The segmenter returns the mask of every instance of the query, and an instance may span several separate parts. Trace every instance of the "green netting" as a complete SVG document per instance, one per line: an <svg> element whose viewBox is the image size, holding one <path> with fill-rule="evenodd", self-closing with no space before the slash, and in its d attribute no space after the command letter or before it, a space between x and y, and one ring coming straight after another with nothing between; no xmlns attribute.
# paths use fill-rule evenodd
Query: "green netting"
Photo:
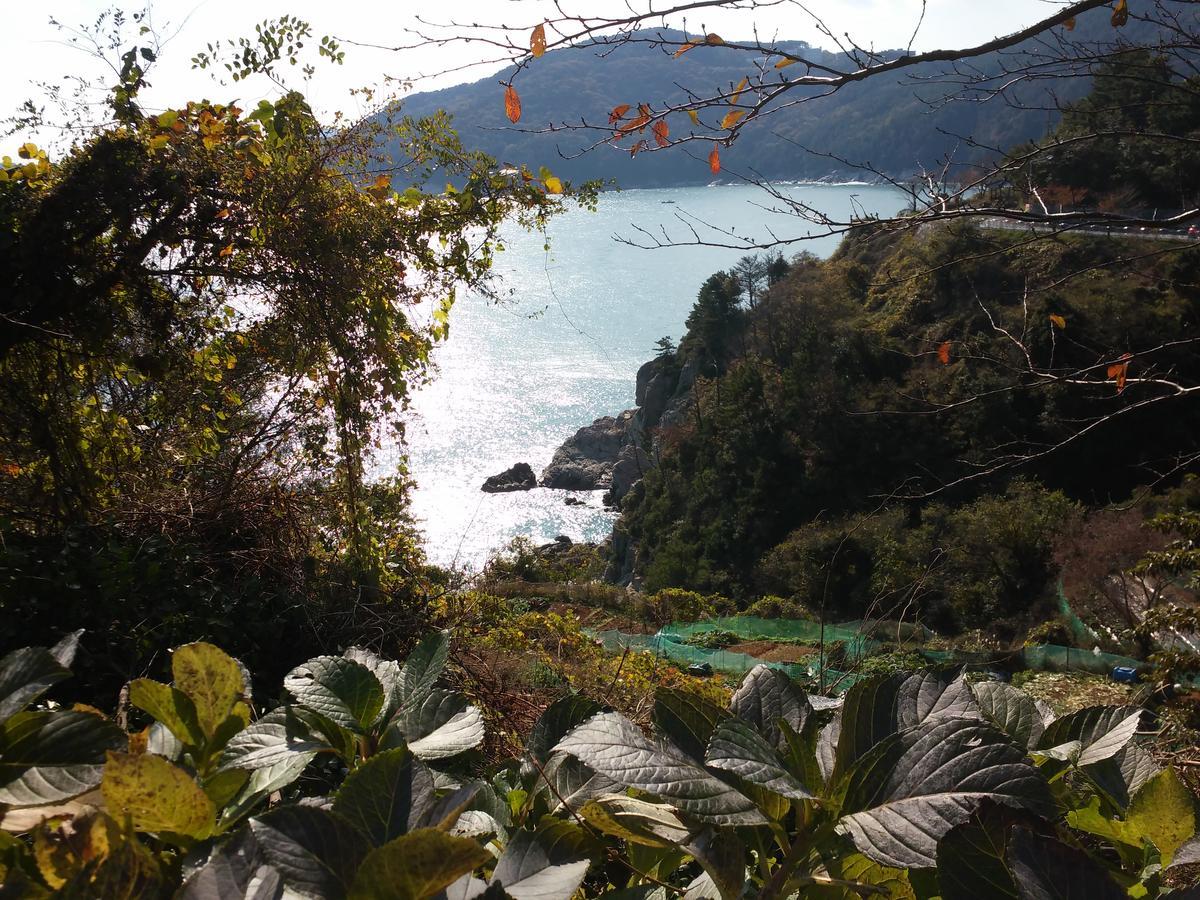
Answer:
<svg viewBox="0 0 1200 900"><path fill-rule="evenodd" d="M815 654L811 663L795 663L769 662L750 655L728 650L706 648L684 644L675 639L677 635L663 631L655 635L632 635L614 630L597 632L593 634L609 652L622 652L627 648L634 651L649 652L678 665L707 664L715 671L732 675L742 675L760 664L785 672L792 677L805 682L820 682L819 659ZM826 667L824 675L824 686L830 690L843 691L859 680L859 676ZM732 629L714 625L715 621L708 623L692 623L692 625L704 624L711 626L693 631L697 634L717 627L736 633Z"/></svg>
<svg viewBox="0 0 1200 900"><path fill-rule="evenodd" d="M1071 632L1073 640L1082 645L1093 644L1098 640L1096 633L1074 612L1064 591L1061 579L1057 586L1057 595L1060 614Z"/></svg>
<svg viewBox="0 0 1200 900"><path fill-rule="evenodd" d="M1031 645L1023 648L1022 655L1025 668L1043 671L1059 671L1063 672L1082 671L1103 675L1110 675L1115 667L1146 668L1144 662L1125 656L1052 645Z"/></svg>
<svg viewBox="0 0 1200 900"><path fill-rule="evenodd" d="M749 616L729 616L688 623L673 623L663 628L660 633L667 639L682 644L687 638L713 631L726 631L747 640L774 640L818 645L824 639L826 645L836 642L843 642L845 646L844 655L847 660L858 660L879 647L879 642L864 634L860 623L849 623L842 625L825 624L823 631L820 623L809 620L771 619Z"/></svg>

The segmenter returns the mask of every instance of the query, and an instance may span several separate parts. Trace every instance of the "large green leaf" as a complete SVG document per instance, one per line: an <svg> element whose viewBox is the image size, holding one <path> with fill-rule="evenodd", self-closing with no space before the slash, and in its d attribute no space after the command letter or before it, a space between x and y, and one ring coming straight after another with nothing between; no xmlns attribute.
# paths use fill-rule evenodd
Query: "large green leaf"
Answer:
<svg viewBox="0 0 1200 900"><path fill-rule="evenodd" d="M1129 848L1133 852L1125 854L1130 863L1141 857L1144 841L1150 841L1159 852L1163 866L1169 865L1180 847L1196 834L1195 798L1172 769L1164 769L1146 783L1134 797L1123 820L1108 817L1101 812L1098 799L1094 799L1090 806L1068 813L1068 822L1075 827Z"/></svg>
<svg viewBox="0 0 1200 900"><path fill-rule="evenodd" d="M669 806L622 795L607 795L588 802L578 810L581 817L602 832L629 842L651 847L666 848L676 846L688 838L690 831Z"/></svg>
<svg viewBox="0 0 1200 900"><path fill-rule="evenodd" d="M524 767L527 775L537 767L530 764L530 758L540 766L545 766L555 745L573 728L603 709L601 705L579 694L568 694L551 703L538 718L525 742L525 752Z"/></svg>
<svg viewBox="0 0 1200 900"><path fill-rule="evenodd" d="M379 681L384 691L385 703L376 722L386 722L400 706L399 696L401 667L397 662L385 659L367 649L352 647L344 653L344 657L360 664L369 669Z"/></svg>
<svg viewBox="0 0 1200 900"><path fill-rule="evenodd" d="M418 900L436 895L489 860L492 856L474 840L454 836L432 829L419 829L396 839L370 852L360 866L349 895L354 900Z"/></svg>
<svg viewBox="0 0 1200 900"><path fill-rule="evenodd" d="M349 823L330 811L313 806L282 806L250 821L250 827L266 862L276 869L289 889L303 897L320 898L339 897L345 894L369 848L365 838Z"/></svg>
<svg viewBox="0 0 1200 900"><path fill-rule="evenodd" d="M481 711L469 702L465 696L454 691L430 690L422 700L406 708L389 727L380 746L389 747L398 746L402 740L417 757L430 759L453 756L470 750L482 743L485 735Z"/></svg>
<svg viewBox="0 0 1200 900"><path fill-rule="evenodd" d="M655 692L652 720L659 735L665 738L673 748L697 762L703 762L709 741L717 725L730 717L729 713L714 703L692 692L660 687Z"/></svg>
<svg viewBox="0 0 1200 900"><path fill-rule="evenodd" d="M985 799L1052 815L1052 807L1048 787L1042 774L1025 759L1025 753L1001 733L980 722L955 718L936 718L887 738L857 763L849 775L839 826L864 854L887 866L924 867L935 865L938 840L954 826L967 820Z"/></svg>
<svg viewBox="0 0 1200 900"><path fill-rule="evenodd" d="M689 854L700 863L722 900L735 900L742 896L746 881L746 848L733 830L708 828L696 835L683 846Z"/></svg>
<svg viewBox="0 0 1200 900"><path fill-rule="evenodd" d="M148 678L140 678L129 682L129 702L149 714L166 728L183 744L196 747L203 743L205 736L200 725L196 708L190 697L176 688Z"/></svg>
<svg viewBox="0 0 1200 900"><path fill-rule="evenodd" d="M369 837L373 845L378 847L414 829L433 805L435 801L433 779L428 769L404 747L377 753L349 774L334 799L333 809Z"/></svg>
<svg viewBox="0 0 1200 900"><path fill-rule="evenodd" d="M284 708L273 711L234 736L225 747L220 762L220 768L236 768L255 770L266 768L303 759L303 764L307 764L318 752L330 749L329 744L313 735L305 723Z"/></svg>
<svg viewBox="0 0 1200 900"><path fill-rule="evenodd" d="M753 801L718 779L678 751L658 746L647 739L633 723L618 713L600 713L574 729L561 741L556 749L572 754L597 772L623 785L651 793L671 802L681 811L712 824L741 825L763 824L766 820L756 807Z"/></svg>
<svg viewBox="0 0 1200 900"><path fill-rule="evenodd" d="M71 676L70 670L60 663L49 650L39 647L29 647L16 650L0 659L0 722L21 711L57 683Z"/></svg>
<svg viewBox="0 0 1200 900"><path fill-rule="evenodd" d="M543 766L533 789L535 795L545 793L550 794L547 802L551 812L558 812L564 804L571 809L576 809L591 799L616 792L620 786L613 780L596 772L573 755L554 751Z"/></svg>
<svg viewBox="0 0 1200 900"><path fill-rule="evenodd" d="M1119 808L1126 809L1134 795L1162 769L1152 755L1131 742L1110 758L1086 766L1082 769L1091 782Z"/></svg>
<svg viewBox="0 0 1200 900"><path fill-rule="evenodd" d="M215 807L210 799L187 772L164 759L149 754L135 755L125 753L109 752L102 782L102 788L108 811L115 817L129 816L136 830L146 832L179 835L195 839L204 839L212 833L215 823Z"/></svg>
<svg viewBox="0 0 1200 900"><path fill-rule="evenodd" d="M401 668L397 683L395 701L398 708L406 708L422 701L428 692L432 690L448 659L450 644L449 633L444 631L428 635L420 641L410 654Z"/></svg>
<svg viewBox="0 0 1200 900"><path fill-rule="evenodd" d="M761 735L741 719L730 719L720 724L712 735L705 760L708 766L733 773L746 782L793 800L811 799L813 795L784 764L772 745Z"/></svg>
<svg viewBox="0 0 1200 900"><path fill-rule="evenodd" d="M1142 711L1134 707L1115 707L1097 706L1087 708L1054 721L1046 729L1036 746L1036 752L1060 759L1068 759L1081 767L1100 762L1115 756L1134 738Z"/></svg>
<svg viewBox="0 0 1200 900"><path fill-rule="evenodd" d="M0 724L0 803L15 806L32 806L55 802L77 796L97 786L100 782L106 752L127 746L126 735L112 723L93 714L80 711L39 711L18 713Z"/></svg>
<svg viewBox="0 0 1200 900"><path fill-rule="evenodd" d="M1036 746L1044 731L1043 718L1032 697L1009 684L988 681L974 684L972 690L985 719L1012 738L1020 745L1027 748Z"/></svg>
<svg viewBox="0 0 1200 900"><path fill-rule="evenodd" d="M878 744L898 732L943 719L979 719L981 714L971 691L960 672L940 670L922 672L909 675L901 674L858 682L848 690L839 719L837 748L833 776L838 778L848 772L851 766Z"/></svg>
<svg viewBox="0 0 1200 900"><path fill-rule="evenodd" d="M187 878L175 900L229 900L233 898L252 898L256 900L282 900L284 889L283 881L279 871L267 863L250 828L242 828L228 841L214 850L204 864Z"/></svg>
<svg viewBox="0 0 1200 900"><path fill-rule="evenodd" d="M967 821L954 827L939 841L937 853L937 874L942 900L1020 900L1020 892L1008 862L1008 847L1015 825L1029 826L1037 822L1028 813L986 801Z"/></svg>
<svg viewBox="0 0 1200 900"><path fill-rule="evenodd" d="M284 679L284 689L297 703L317 713L333 723L356 733L363 733L375 722L385 703L383 687L373 673L363 665L343 657L322 656L314 658L292 670Z"/></svg>
<svg viewBox="0 0 1200 900"><path fill-rule="evenodd" d="M764 665L758 665L748 673L731 699L730 711L755 729L777 748L782 749L784 745L784 736L779 724L782 719L797 733L801 732L808 717L813 711L806 694L784 673Z"/></svg>
<svg viewBox="0 0 1200 900"><path fill-rule="evenodd" d="M241 700L245 687L240 667L234 659L214 645L202 642L195 642L178 647L173 653L171 661L174 687L186 694L192 701L200 728L205 736L211 739L230 715L235 703Z"/></svg>
<svg viewBox="0 0 1200 900"><path fill-rule="evenodd" d="M568 900L580 885L589 867L590 841L584 830L568 822L547 817L540 822L536 831L522 829L515 832L497 862L490 881L516 900Z"/></svg>
<svg viewBox="0 0 1200 900"><path fill-rule="evenodd" d="M1018 827L1013 830L1007 849L1009 867L1014 875L1022 900L1127 900L1127 894L1105 871L1085 853L1052 838L1039 835L1025 828Z"/></svg>

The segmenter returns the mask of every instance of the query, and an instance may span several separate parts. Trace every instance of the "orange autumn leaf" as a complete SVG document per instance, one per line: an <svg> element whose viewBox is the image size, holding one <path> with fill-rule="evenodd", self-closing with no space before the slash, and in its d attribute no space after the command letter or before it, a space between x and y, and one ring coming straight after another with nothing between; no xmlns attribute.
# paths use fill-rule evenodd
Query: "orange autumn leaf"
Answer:
<svg viewBox="0 0 1200 900"><path fill-rule="evenodd" d="M652 128L653 133L656 144L660 147L666 147L669 143L669 128L666 120L660 120L655 122Z"/></svg>
<svg viewBox="0 0 1200 900"><path fill-rule="evenodd" d="M511 85L507 85L505 89L505 111L509 120L514 123L518 122L521 116L521 104L519 96L515 89Z"/></svg>
<svg viewBox="0 0 1200 900"><path fill-rule="evenodd" d="M533 30L530 41L530 50L534 58L541 57L546 51L546 38L544 24L538 24Z"/></svg>
<svg viewBox="0 0 1200 900"><path fill-rule="evenodd" d="M1121 357L1119 362L1109 365L1107 369L1107 374L1108 378L1115 381L1118 394L1122 392L1126 386L1128 371L1128 362L1133 356L1129 353L1125 353Z"/></svg>
<svg viewBox="0 0 1200 900"><path fill-rule="evenodd" d="M1052 314L1049 317L1050 322L1055 326L1061 330L1066 329L1066 320L1062 315Z"/></svg>
<svg viewBox="0 0 1200 900"><path fill-rule="evenodd" d="M719 152L719 146L715 142L708 156L708 161L710 169L713 175L719 174L721 167Z"/></svg>
<svg viewBox="0 0 1200 900"><path fill-rule="evenodd" d="M724 116L720 127L723 129L731 129L745 114L745 110L732 110Z"/></svg>
<svg viewBox="0 0 1200 900"><path fill-rule="evenodd" d="M725 42L720 36L715 33L708 33L705 38L705 43L709 45L718 46L723 45Z"/></svg>
<svg viewBox="0 0 1200 900"><path fill-rule="evenodd" d="M630 104L620 104L612 109L609 115L609 124L612 125L624 117L631 107Z"/></svg>
<svg viewBox="0 0 1200 900"><path fill-rule="evenodd" d="M951 360L951 341L944 341L938 346L937 354L939 361L944 365L950 364Z"/></svg>
<svg viewBox="0 0 1200 900"><path fill-rule="evenodd" d="M1122 27L1126 25L1128 21L1129 15L1127 4L1127 0L1117 0L1111 18L1111 23L1113 27Z"/></svg>
<svg viewBox="0 0 1200 900"><path fill-rule="evenodd" d="M643 139L636 142L630 149L631 157L636 157L637 153L647 145L647 141Z"/></svg>
<svg viewBox="0 0 1200 900"><path fill-rule="evenodd" d="M689 42L684 44L673 54L673 58L677 58L696 46L695 44Z"/></svg>
<svg viewBox="0 0 1200 900"><path fill-rule="evenodd" d="M774 69L783 69L800 61L797 59L785 58L775 64Z"/></svg>
<svg viewBox="0 0 1200 900"><path fill-rule="evenodd" d="M219 255L220 258L224 258L232 255L234 251L234 245L231 243L220 250Z"/></svg>
<svg viewBox="0 0 1200 900"><path fill-rule="evenodd" d="M1063 23L1067 31L1073 31L1075 27L1076 23L1075 17L1071 17L1067 19Z"/></svg>
<svg viewBox="0 0 1200 900"><path fill-rule="evenodd" d="M741 94L747 85L748 79L744 77L737 85L729 99L730 105L736 104Z"/></svg>
<svg viewBox="0 0 1200 900"><path fill-rule="evenodd" d="M15 478L21 474L21 467L15 463L5 463L0 466L0 472L3 472L6 476Z"/></svg>

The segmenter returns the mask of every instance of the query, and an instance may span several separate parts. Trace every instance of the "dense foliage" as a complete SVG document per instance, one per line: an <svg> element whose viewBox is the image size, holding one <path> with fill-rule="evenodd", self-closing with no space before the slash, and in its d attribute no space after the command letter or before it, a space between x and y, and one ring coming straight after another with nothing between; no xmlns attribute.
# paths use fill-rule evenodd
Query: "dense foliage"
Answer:
<svg viewBox="0 0 1200 900"><path fill-rule="evenodd" d="M669 423L657 435L658 465L626 499L618 533L637 547L636 570L651 591L670 585L746 598L761 592L798 598L808 608L850 618L918 611L937 628L976 627L1006 617L1011 631L1053 583L1055 541L1087 509L1126 497L1163 471L1156 460L1186 457L1193 445L1198 413L1186 400L1158 402L1153 386L1047 378L1030 370L1025 352L1070 373L1144 346L1168 348L1137 371L1169 371L1186 385L1200 376L1186 343L1196 323L1200 254L1188 246L1123 262L1127 245L1116 239L1065 237L1033 244L1002 232L963 226L928 227L917 233L890 237L865 226L827 262L802 258L750 308L744 304L719 320L709 313L716 278L702 290L676 360L696 380ZM701 362L699 349L717 347L719 366ZM1089 426L1085 440L1073 438L1083 422Z"/></svg>
<svg viewBox="0 0 1200 900"><path fill-rule="evenodd" d="M1095 897L1169 897L1172 869L1199 862L1194 799L1171 769L1161 769L1135 738L1144 711L1133 707L1093 707L1059 718L1012 686L989 682L971 685L953 671L884 676L861 682L840 701L806 695L783 674L763 666L750 671L725 708L696 694L660 687L654 702L652 739L625 717L577 694L566 694L543 711L516 757L489 768L473 752L485 739L482 713L464 695L438 686L449 657L448 637L435 632L402 665L358 649L298 665L284 678L282 706L256 718L246 671L210 643L186 644L171 655L172 684L137 678L128 697L148 724L127 733L94 708L30 707L68 676L78 633L50 649L24 648L0 659L0 873L6 893L23 896L410 898L459 897L567 898L625 891L635 896L783 897L1010 898L1057 897L1065 881Z"/></svg>
<svg viewBox="0 0 1200 900"><path fill-rule="evenodd" d="M281 640L303 653L379 637L379 621L419 623L425 586L421 556L407 517L406 477L366 479L369 456L384 441L403 441L400 418L410 387L424 379L431 346L448 333L450 308L464 285L486 292L498 225L513 216L534 227L561 206L562 181L521 172L501 174L491 158L464 150L442 116L323 126L298 92L287 92L248 111L226 103L194 102L151 116L138 103L153 51L136 47L125 54L106 123L81 138L57 160L30 142L0 167L0 553L0 617L26 623L24 636L4 628L4 646L85 626L105 653L90 675L107 696L153 664L162 645L210 637L279 678L272 648ZM240 65L267 70L287 55L281 35L301 26L291 19L264 26ZM361 607L378 603L389 610L367 614ZM401 159L381 155L384 139Z"/></svg>

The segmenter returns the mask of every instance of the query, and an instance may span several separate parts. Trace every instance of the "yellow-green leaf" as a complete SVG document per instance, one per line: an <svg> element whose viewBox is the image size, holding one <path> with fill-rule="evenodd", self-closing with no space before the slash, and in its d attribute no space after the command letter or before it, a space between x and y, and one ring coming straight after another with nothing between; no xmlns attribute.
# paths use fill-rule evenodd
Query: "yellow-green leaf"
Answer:
<svg viewBox="0 0 1200 900"><path fill-rule="evenodd" d="M561 180L555 176L550 176L544 179L544 182L547 192L551 194L561 194L563 191L563 186Z"/></svg>
<svg viewBox="0 0 1200 900"><path fill-rule="evenodd" d="M1126 832L1138 838L1146 838L1152 841L1161 854L1164 865L1168 865L1179 847L1196 833L1196 821L1192 795L1173 770L1168 768L1162 771L1143 786L1133 797L1124 825Z"/></svg>
<svg viewBox="0 0 1200 900"><path fill-rule="evenodd" d="M747 78L743 77L734 89L734 90L728 101L731 105L737 103L740 96L746 87L748 82Z"/></svg>
<svg viewBox="0 0 1200 900"><path fill-rule="evenodd" d="M241 671L236 661L218 648L208 643L196 642L179 647L172 656L172 669L175 686L189 697L195 706L198 723L205 735L211 737L230 714L234 706L241 698L245 688Z"/></svg>
<svg viewBox="0 0 1200 900"><path fill-rule="evenodd" d="M68 825L62 820L47 820L34 833L34 855L40 874L53 889L59 889L88 865L101 863L122 840L119 826L103 812L93 811L70 819Z"/></svg>
<svg viewBox="0 0 1200 900"><path fill-rule="evenodd" d="M148 678L140 678L129 683L129 702L149 714L168 729L182 743L195 747L203 743L205 737L200 728L194 702L180 690Z"/></svg>
<svg viewBox="0 0 1200 900"><path fill-rule="evenodd" d="M697 110L693 109L688 109L687 113L693 124L699 125L700 123Z"/></svg>
<svg viewBox="0 0 1200 900"><path fill-rule="evenodd" d="M349 897L353 900L414 900L435 895L455 881L492 859L491 855L475 841L426 828L412 831L370 852L359 867Z"/></svg>
<svg viewBox="0 0 1200 900"><path fill-rule="evenodd" d="M137 756L109 751L101 786L109 812L117 817L129 815L136 831L180 835L201 840L212 834L215 821L215 809L211 800L187 772L160 757L148 754Z"/></svg>

